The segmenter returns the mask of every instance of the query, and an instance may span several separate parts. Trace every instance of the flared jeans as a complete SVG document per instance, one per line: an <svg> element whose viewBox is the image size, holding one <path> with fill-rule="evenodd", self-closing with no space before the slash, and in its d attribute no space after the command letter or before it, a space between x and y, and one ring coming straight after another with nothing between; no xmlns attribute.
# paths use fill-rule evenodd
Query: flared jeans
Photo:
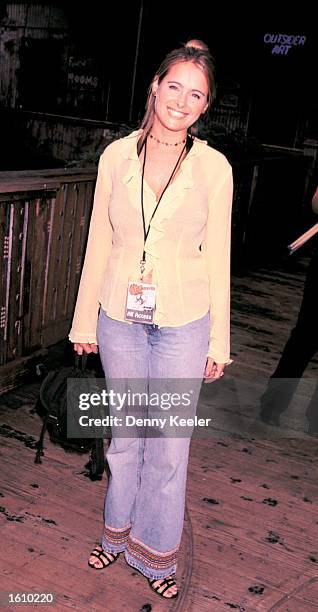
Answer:
<svg viewBox="0 0 318 612"><path fill-rule="evenodd" d="M110 472L105 504L102 544L104 550L113 553L124 552L126 561L150 579L159 579L175 573L177 566L177 556L183 528L187 469L190 440L189 429L180 434L178 426L174 431L167 427L162 430L154 424L153 433L144 435L129 433L113 435L106 457ZM175 380L175 388L181 393L191 385L191 404L187 408L187 417L194 416L207 357L210 325L209 313L197 320L179 327L160 327L152 324L126 323L112 319L101 309L98 322L97 333L100 355L105 375L107 388L124 384L128 379L130 386L133 379L146 388L151 397L151 386L159 390L158 383L162 383L166 392L168 387L171 392L171 379ZM161 416L167 417L170 410L161 410ZM151 414L149 407L143 407L143 414ZM118 411L117 415L123 415L123 411Z"/></svg>

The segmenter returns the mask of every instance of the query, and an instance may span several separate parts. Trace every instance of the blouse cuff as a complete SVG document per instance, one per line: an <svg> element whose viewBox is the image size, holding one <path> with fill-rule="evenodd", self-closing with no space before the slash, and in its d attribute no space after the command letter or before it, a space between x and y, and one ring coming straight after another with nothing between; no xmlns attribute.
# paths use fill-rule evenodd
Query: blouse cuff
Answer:
<svg viewBox="0 0 318 612"><path fill-rule="evenodd" d="M89 333L81 333L73 332L71 331L69 335L69 340L73 343L79 343L83 344L87 343L92 344L98 344L97 342L96 335Z"/></svg>
<svg viewBox="0 0 318 612"><path fill-rule="evenodd" d="M227 355L217 354L212 351L209 351L207 357L208 357L212 358L215 362L216 363L220 364L224 364L227 366L233 363L234 360L228 357Z"/></svg>

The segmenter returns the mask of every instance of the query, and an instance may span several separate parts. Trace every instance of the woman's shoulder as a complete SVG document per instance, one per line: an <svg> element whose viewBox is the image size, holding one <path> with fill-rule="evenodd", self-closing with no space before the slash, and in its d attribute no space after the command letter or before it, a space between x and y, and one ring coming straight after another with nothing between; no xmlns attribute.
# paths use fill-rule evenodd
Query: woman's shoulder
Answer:
<svg viewBox="0 0 318 612"><path fill-rule="evenodd" d="M210 145L208 143L206 140L202 140L196 137L195 136L194 143L194 148L200 156L204 163L217 165L221 170L222 168L225 172L231 170L231 165L229 161L226 156L221 152Z"/></svg>
<svg viewBox="0 0 318 612"><path fill-rule="evenodd" d="M125 136L116 139L109 143L104 150L100 157L101 163L105 160L109 161L110 160L114 161L119 156L122 154L125 158L129 152L136 149L136 143L140 135L140 130L134 130L134 131Z"/></svg>

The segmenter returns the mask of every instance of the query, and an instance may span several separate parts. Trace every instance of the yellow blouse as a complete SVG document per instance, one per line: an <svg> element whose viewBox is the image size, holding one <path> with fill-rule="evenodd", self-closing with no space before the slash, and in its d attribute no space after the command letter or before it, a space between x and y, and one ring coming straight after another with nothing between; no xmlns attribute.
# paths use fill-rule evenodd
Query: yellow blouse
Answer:
<svg viewBox="0 0 318 612"><path fill-rule="evenodd" d="M182 163L180 171L165 192L153 219L145 245L146 259L145 275L152 270L152 281L157 287L157 298L154 323L160 326L181 326L202 317L210 310L211 318L210 344L208 354L218 363L229 363L230 347L230 248L232 191L233 187L231 166L222 154L196 138L190 151ZM135 131L126 137L117 140L107 146L100 159L87 247L70 337L71 342L96 343L96 328L100 304L110 318L124 322L128 278L138 279L140 270L139 264L143 251L143 231L141 205L141 164L137 154L137 142L141 132ZM156 196L144 180L144 202L146 221L150 218L156 204Z"/></svg>

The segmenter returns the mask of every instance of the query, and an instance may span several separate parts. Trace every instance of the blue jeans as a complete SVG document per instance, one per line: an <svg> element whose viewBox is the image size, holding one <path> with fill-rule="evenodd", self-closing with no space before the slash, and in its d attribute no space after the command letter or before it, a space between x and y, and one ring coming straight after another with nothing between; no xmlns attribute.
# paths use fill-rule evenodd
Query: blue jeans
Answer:
<svg viewBox="0 0 318 612"><path fill-rule="evenodd" d="M139 436L129 437L113 437L107 453L110 477L105 503L105 526L102 541L103 550L114 553L125 551L126 561L150 579L159 579L175 573L177 566L177 554L180 544L183 526L186 482L190 437L171 437L163 434L156 437ZM112 381L126 378L152 382L177 378L177 384L188 379L196 379L197 385L191 405L191 416L194 416L207 357L210 322L208 313L200 319L180 327L160 327L150 324L127 323L113 320L101 308L97 329L99 350L108 389Z"/></svg>

